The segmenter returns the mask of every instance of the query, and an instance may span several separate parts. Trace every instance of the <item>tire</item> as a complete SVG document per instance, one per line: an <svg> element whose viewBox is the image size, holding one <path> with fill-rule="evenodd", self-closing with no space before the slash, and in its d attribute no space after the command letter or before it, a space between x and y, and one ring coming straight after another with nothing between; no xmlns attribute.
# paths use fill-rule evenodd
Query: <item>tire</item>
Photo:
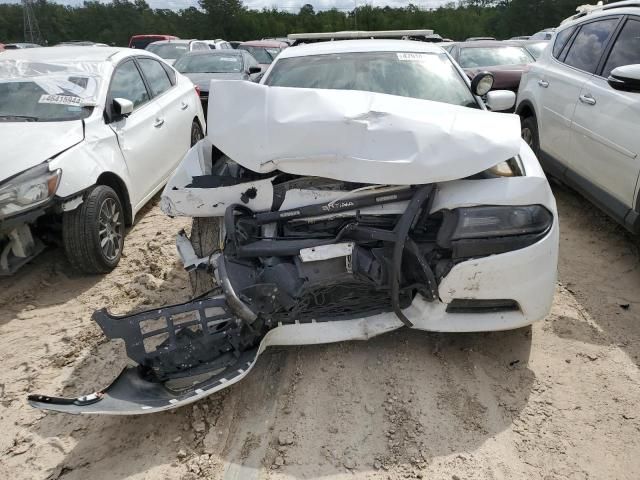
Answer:
<svg viewBox="0 0 640 480"><path fill-rule="evenodd" d="M222 219L219 217L197 217L192 220L191 236L190 240L196 255L200 258L207 257L220 249L221 225ZM216 288L217 284L214 276L211 272L200 269L189 272L189 278L193 296L198 297Z"/></svg>
<svg viewBox="0 0 640 480"><path fill-rule="evenodd" d="M529 116L521 120L521 135L522 137L530 147L537 157L540 151L539 142L539 136L537 122L535 116Z"/></svg>
<svg viewBox="0 0 640 480"><path fill-rule="evenodd" d="M199 122L194 120L192 124L190 142L190 146L193 147L196 143L204 138L204 135L201 127L199 123Z"/></svg>
<svg viewBox="0 0 640 480"><path fill-rule="evenodd" d="M114 269L120 261L124 245L125 221L124 212L120 199L114 190L108 186L98 185L88 191L82 204L72 211L63 213L63 228L62 233L64 249L67 257L73 268L82 272L90 274L107 273Z"/></svg>

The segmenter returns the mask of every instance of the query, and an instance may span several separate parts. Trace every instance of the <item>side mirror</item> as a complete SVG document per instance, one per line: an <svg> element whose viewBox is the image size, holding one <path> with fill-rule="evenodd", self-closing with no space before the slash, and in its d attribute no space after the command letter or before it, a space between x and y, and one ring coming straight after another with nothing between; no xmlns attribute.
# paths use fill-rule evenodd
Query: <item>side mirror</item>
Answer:
<svg viewBox="0 0 640 480"><path fill-rule="evenodd" d="M484 101L486 106L492 111L497 112L502 111L506 111L512 109L515 105L516 99L516 95L514 92L507 90L495 90L487 93Z"/></svg>
<svg viewBox="0 0 640 480"><path fill-rule="evenodd" d="M608 82L611 87L617 90L640 93L640 64L633 65L628 65L615 68L611 73L608 79Z"/></svg>
<svg viewBox="0 0 640 480"><path fill-rule="evenodd" d="M115 98L113 101L113 108L116 119L126 118L133 112L134 106L133 102L127 99L121 98Z"/></svg>
<svg viewBox="0 0 640 480"><path fill-rule="evenodd" d="M248 74L253 74L260 73L262 70L262 68L258 66L250 66L248 72L250 73Z"/></svg>
<svg viewBox="0 0 640 480"><path fill-rule="evenodd" d="M471 89L474 95L479 96L483 96L487 94L491 89L493 87L494 79L493 75L489 72L480 72L476 74L471 83Z"/></svg>

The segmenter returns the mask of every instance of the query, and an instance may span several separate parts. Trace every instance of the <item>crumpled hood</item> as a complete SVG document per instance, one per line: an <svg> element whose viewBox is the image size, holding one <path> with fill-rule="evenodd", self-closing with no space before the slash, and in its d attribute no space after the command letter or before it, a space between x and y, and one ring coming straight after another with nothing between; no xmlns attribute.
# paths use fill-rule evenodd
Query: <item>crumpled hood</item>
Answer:
<svg viewBox="0 0 640 480"><path fill-rule="evenodd" d="M518 154L521 145L519 120L516 115L495 113L443 103L369 92L272 87L248 82L212 81L208 124L217 126L207 134L213 144L237 163L256 172L265 173L277 170L293 174L326 177L346 181L380 184L422 184L464 178L489 168Z"/></svg>
<svg viewBox="0 0 640 480"><path fill-rule="evenodd" d="M0 182L21 172L46 161L82 141L84 137L82 121L51 122L0 122Z"/></svg>

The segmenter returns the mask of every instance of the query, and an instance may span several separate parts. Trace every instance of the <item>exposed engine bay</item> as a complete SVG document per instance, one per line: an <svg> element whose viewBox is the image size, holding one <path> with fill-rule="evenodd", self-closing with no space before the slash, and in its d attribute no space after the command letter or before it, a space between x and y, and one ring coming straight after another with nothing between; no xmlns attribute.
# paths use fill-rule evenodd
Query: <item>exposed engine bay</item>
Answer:
<svg viewBox="0 0 640 480"><path fill-rule="evenodd" d="M107 337L124 339L128 356L139 365L125 371L105 393L129 396L135 383L137 391L146 393L139 401L146 406L159 402L167 406L167 388L173 397L219 387L251 367L268 332L278 326L343 321L391 313L407 327L414 326L403 312L417 296L428 303L439 299L438 285L457 262L529 246L548 232L552 215L541 205L514 207L473 207L431 212L438 185L396 186L366 185L321 178L280 174L273 178L273 208L258 213L245 205L255 193L252 186L240 194L239 202L228 205L220 222L224 240L220 250L188 267L206 270L216 278L217 289L194 301L122 317L112 316L104 308L93 315ZM193 178L191 186L210 188L250 182L264 176L244 169L212 147L212 174ZM519 162L515 158L494 169L476 175L476 179L519 175ZM474 307L484 312L518 310L517 301L499 299L495 301L477 301ZM284 208L290 190L325 200L295 208ZM512 232L497 237L490 234L487 218L511 223ZM114 400L102 394L73 400L86 409ZM63 400L37 395L29 398L37 404L55 404ZM115 401L115 412L129 412L131 399ZM463 299L448 306L463 312L467 307ZM146 383L141 391L138 382Z"/></svg>

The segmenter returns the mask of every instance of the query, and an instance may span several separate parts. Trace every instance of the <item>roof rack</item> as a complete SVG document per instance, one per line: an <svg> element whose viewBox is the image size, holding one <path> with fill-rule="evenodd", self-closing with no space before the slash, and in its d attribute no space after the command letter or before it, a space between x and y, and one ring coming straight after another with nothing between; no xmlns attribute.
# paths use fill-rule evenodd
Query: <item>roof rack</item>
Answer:
<svg viewBox="0 0 640 480"><path fill-rule="evenodd" d="M290 34L286 37L296 43L306 43L322 41L342 40L353 39L374 39L378 38L389 39L420 39L425 40L434 37L434 31L429 29L420 29L418 30L399 30L377 31L350 31L330 32L310 33Z"/></svg>
<svg viewBox="0 0 640 480"><path fill-rule="evenodd" d="M567 18L561 22L561 25L599 11L611 10L619 8L640 7L640 0L625 0L617 2L604 5L602 0L595 5L581 5L576 8L577 13Z"/></svg>

